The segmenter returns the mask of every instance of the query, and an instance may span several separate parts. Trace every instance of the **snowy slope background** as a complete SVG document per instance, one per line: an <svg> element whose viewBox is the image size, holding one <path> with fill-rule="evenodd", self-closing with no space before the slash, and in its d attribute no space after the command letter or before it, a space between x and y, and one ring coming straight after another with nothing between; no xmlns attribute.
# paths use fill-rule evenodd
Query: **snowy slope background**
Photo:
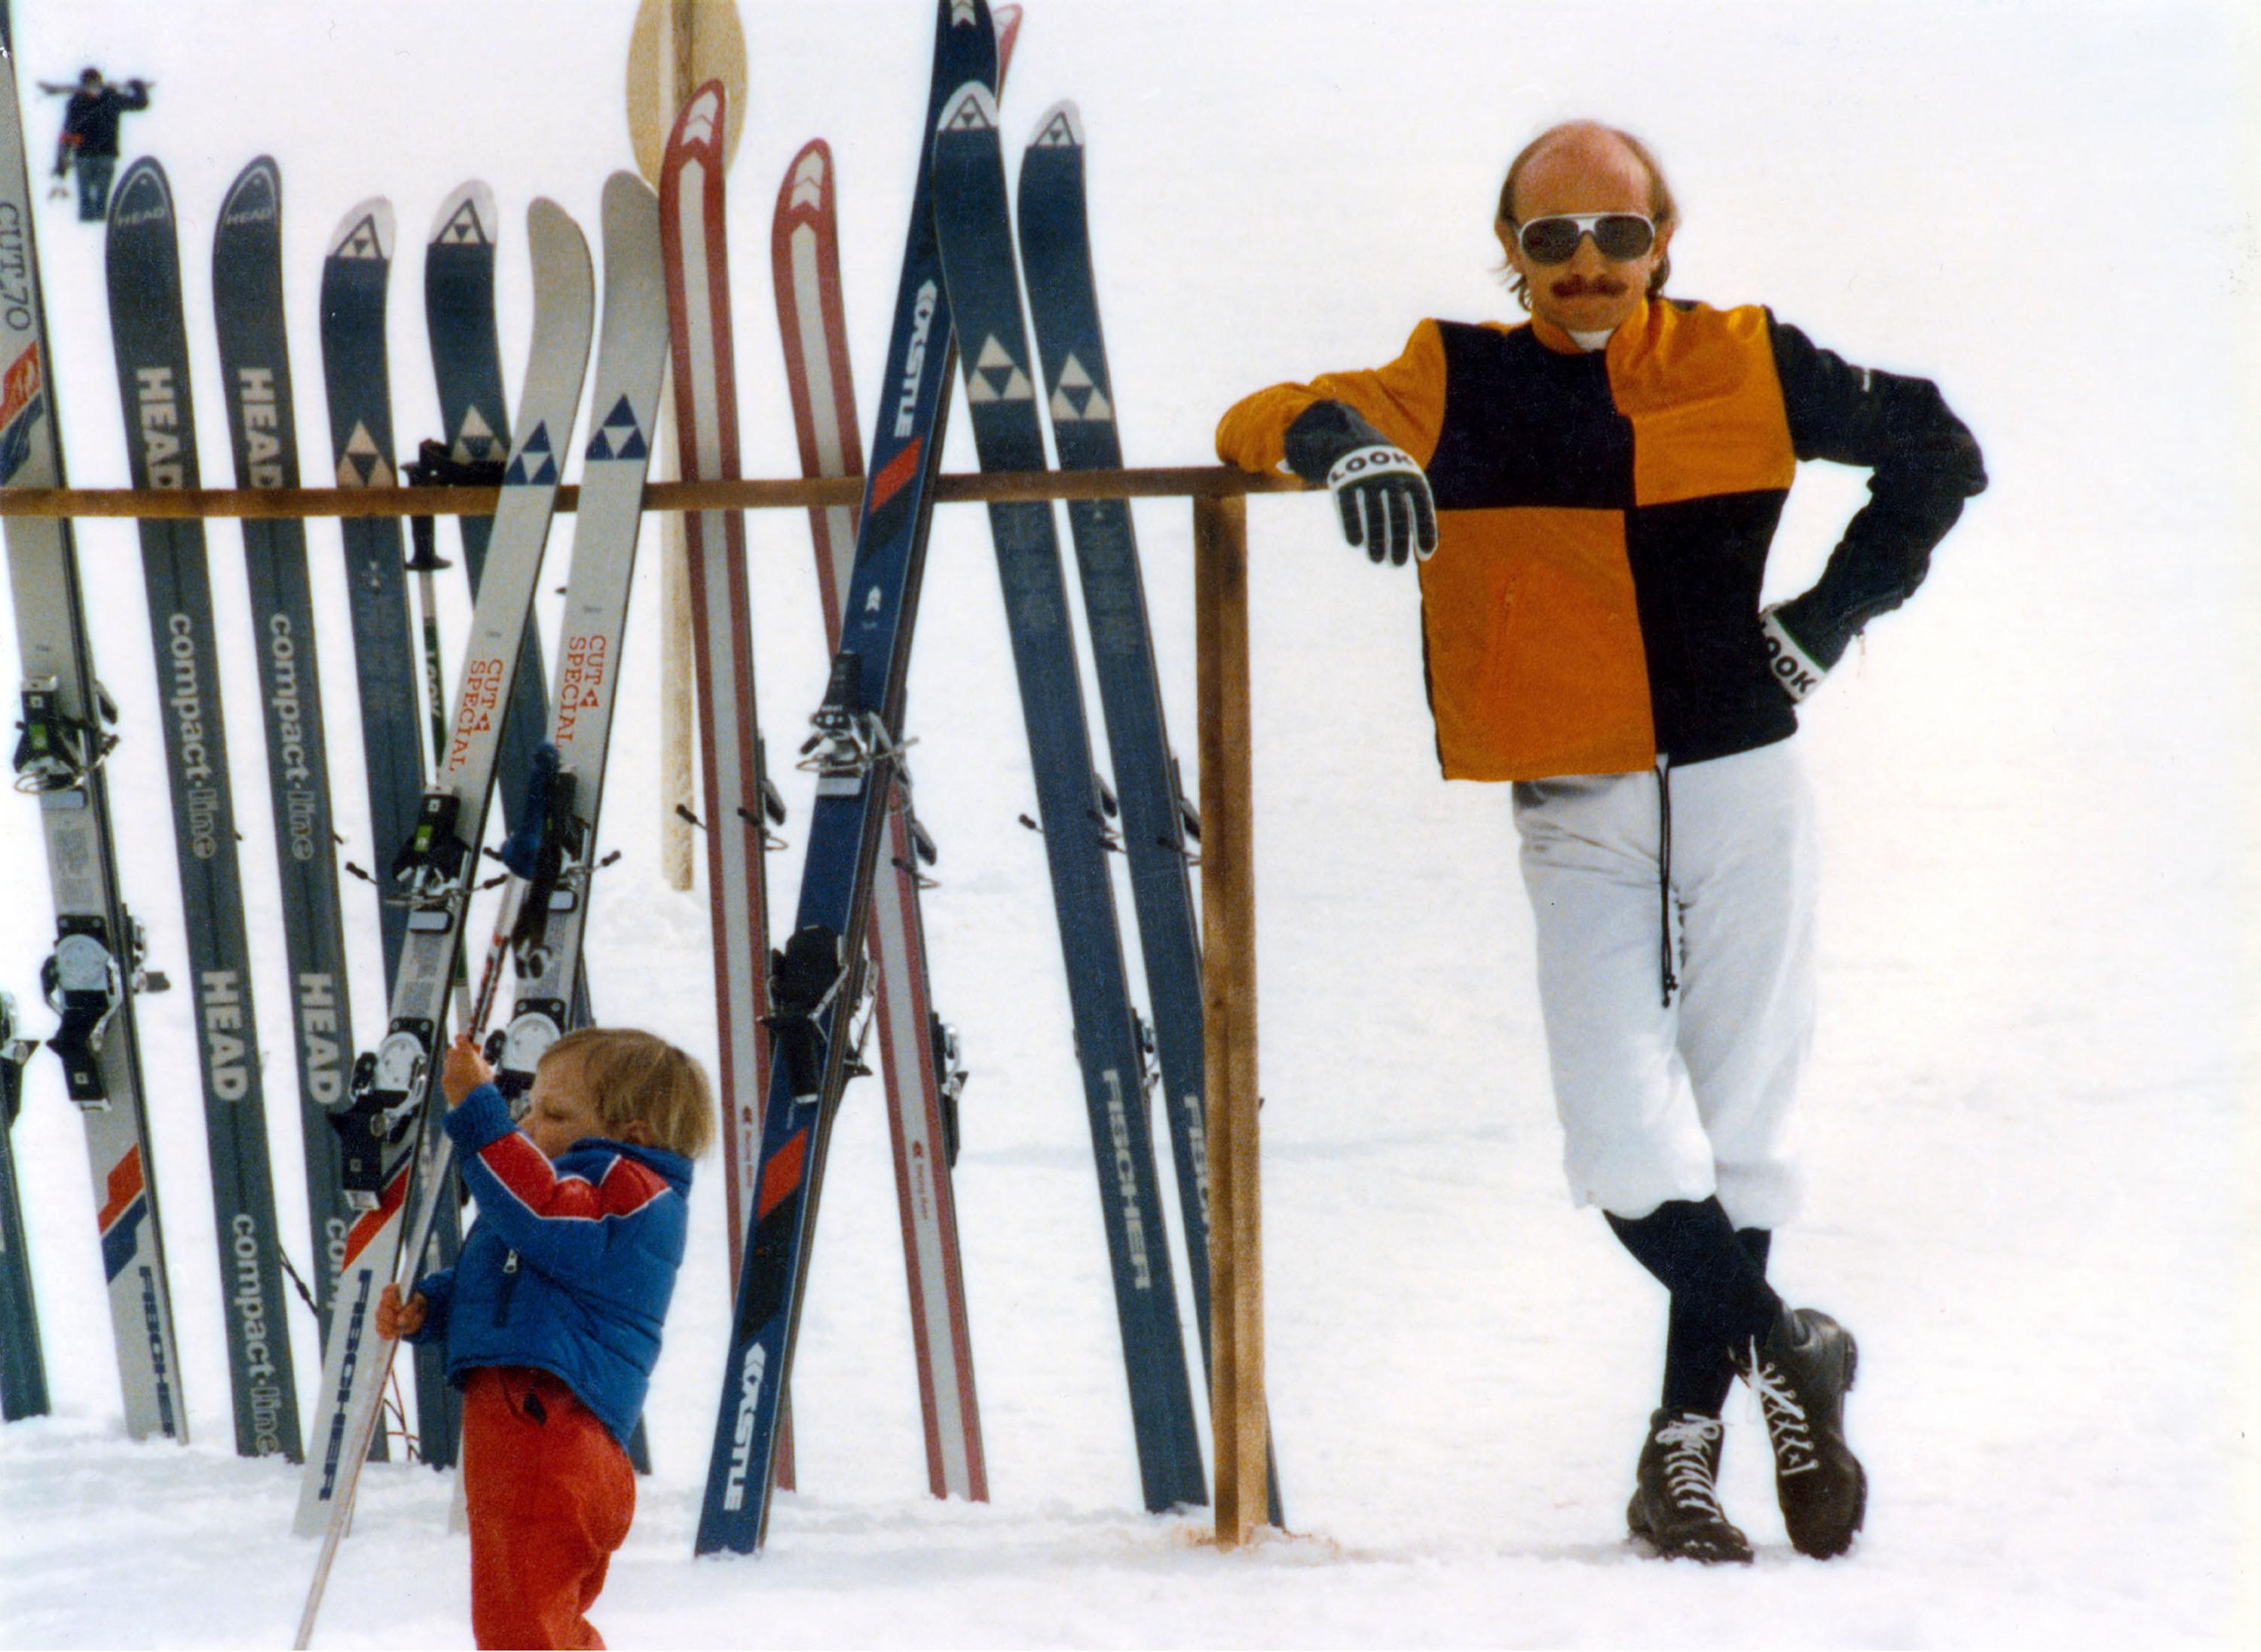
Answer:
<svg viewBox="0 0 2261 1652"><path fill-rule="evenodd" d="M1683 204L1674 291L1719 303L1758 301L1869 365L1934 375L1985 445L1993 485L1947 542L1920 597L1875 627L1805 719L1823 815L1823 1020L1808 1087L1810 1217L1777 1246L1784 1291L1844 1318L1864 1347L1851 1413L1875 1485L1852 1559L1826 1568L1783 1541L1755 1422L1731 1409L1729 1509L1762 1545L1748 1571L1703 1571L1632 1559L1621 1519L1662 1344L1661 1294L1568 1205L1504 788L1441 785L1421 703L1417 597L1337 541L1324 499L1252 504L1269 1379L1290 1525L1298 1535L1235 1556L1202 1547L1206 1515L1140 1513L1107 1273L1034 804L982 514L938 512L909 698L922 815L944 845L929 901L937 1006L959 1025L973 1070L957 1186L994 1503L937 1505L926 1497L884 1121L876 1081L851 1093L835 1149L795 1374L801 1483L760 1562L688 1562L728 1315L721 1193L712 1160L649 1414L657 1469L596 1615L613 1644L2223 1644L2252 1620L2256 34L2231 4L1030 4L1004 110L1009 135L1059 97L1080 101L1090 143L1095 233L1125 446L1134 464L1202 463L1225 405L1275 379L1388 360L1421 315L1512 314L1489 231L1498 178L1515 148L1550 120L1590 113L1633 127L1662 154ZM209 318L209 232L222 191L253 155L279 158L302 447L319 481L327 427L320 399L316 285L340 217L383 192L402 225L395 259L391 373L403 446L434 432L420 309L420 239L446 191L489 179L505 208L501 262L506 375L515 391L528 316L522 212L534 194L561 201L592 233L603 176L630 162L621 98L630 5L20 0L17 47L37 154L60 105L28 90L90 63L158 83L126 141L164 160L182 212L205 478L230 475ZM124 1438L80 1130L44 1052L15 1132L56 1415L0 1431L0 1645L266 1645L285 1641L314 1555L288 1533L296 1473L230 1454L219 1289L186 991L143 1002L154 1147L194 1444ZM843 274L862 405L872 406L922 109L932 8L922 0L746 1L751 112L730 183L745 469L795 473L764 254L779 174L808 137L826 136L841 176ZM627 855L599 887L589 942L601 1014L645 1024L712 1059L705 894L668 891L657 873L657 561L648 554L604 834ZM464 1551L438 1476L373 1469L324 1614L325 1645L468 1644ZM147 620L130 528L89 524L97 661L127 711L113 765L126 876L154 964L183 974ZM283 1233L306 1243L270 836L235 530L212 534ZM121 485L126 473L103 308L99 233L50 203L39 223L73 478ZM825 663L804 517L752 518L761 696L773 751L796 741ZM1137 506L1171 722L1191 772L1194 706L1188 510ZM34 809L0 808L0 985L34 1003L50 929ZM334 524L310 528L343 830L365 818ZM1809 466L1785 519L1770 591L1800 588L1863 494L1859 475ZM365 1045L381 1028L375 902L347 892ZM799 874L805 777L783 773L793 816L772 922L783 924ZM319 1363L309 1314L292 1325L304 1417Z"/></svg>

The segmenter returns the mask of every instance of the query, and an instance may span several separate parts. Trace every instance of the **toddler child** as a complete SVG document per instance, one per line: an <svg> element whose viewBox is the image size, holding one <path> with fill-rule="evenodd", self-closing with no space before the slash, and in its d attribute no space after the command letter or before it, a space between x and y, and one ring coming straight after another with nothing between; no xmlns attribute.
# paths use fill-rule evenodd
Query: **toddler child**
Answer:
<svg viewBox="0 0 2261 1652"><path fill-rule="evenodd" d="M462 1469L472 1542L472 1631L480 1648L600 1648L605 1644L586 1617L633 1519L635 1480L624 1447L643 1404L685 1241L691 1162L711 1141L714 1106L706 1075L693 1058L645 1031L591 1028L565 1035L542 1057L520 1127L470 1039L460 1037L447 1052L441 1081L450 1107L445 1123L477 1213L456 1266L420 1279L406 1302L387 1284L376 1318L380 1334L444 1343L448 1380L463 1391Z"/></svg>

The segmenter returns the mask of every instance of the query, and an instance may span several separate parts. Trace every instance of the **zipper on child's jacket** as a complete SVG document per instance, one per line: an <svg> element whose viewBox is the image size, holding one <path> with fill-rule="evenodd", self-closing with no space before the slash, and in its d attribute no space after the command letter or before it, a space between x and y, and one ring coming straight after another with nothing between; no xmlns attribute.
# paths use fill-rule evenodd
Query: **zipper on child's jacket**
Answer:
<svg viewBox="0 0 2261 1652"><path fill-rule="evenodd" d="M507 1253L501 1269L503 1281L497 1296L493 1323L499 1327L506 1324L510 1298L516 1284L520 1265L519 1254L513 1249Z"/></svg>

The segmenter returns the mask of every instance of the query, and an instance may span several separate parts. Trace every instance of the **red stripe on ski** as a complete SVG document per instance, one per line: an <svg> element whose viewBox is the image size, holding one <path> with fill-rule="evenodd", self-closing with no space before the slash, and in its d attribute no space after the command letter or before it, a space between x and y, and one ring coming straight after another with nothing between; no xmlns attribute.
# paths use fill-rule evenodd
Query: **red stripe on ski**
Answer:
<svg viewBox="0 0 2261 1652"><path fill-rule="evenodd" d="M377 1207L359 1217L348 1231L340 1268L341 1275L353 1268L359 1256L397 1214L404 1203L409 1175L409 1167L406 1165L385 1186Z"/></svg>
<svg viewBox="0 0 2261 1652"><path fill-rule="evenodd" d="M800 1186L804 1174L808 1134L805 1129L795 1133L763 1168L755 1219L760 1220Z"/></svg>
<svg viewBox="0 0 2261 1652"><path fill-rule="evenodd" d="M871 506L875 511L884 506L890 499L911 480L917 472L923 439L915 438L879 470L873 478L871 492Z"/></svg>
<svg viewBox="0 0 2261 1652"><path fill-rule="evenodd" d="M136 1145L112 1166L105 1180L105 1202L98 1214L98 1228L105 1232L143 1192L145 1184L140 1146Z"/></svg>

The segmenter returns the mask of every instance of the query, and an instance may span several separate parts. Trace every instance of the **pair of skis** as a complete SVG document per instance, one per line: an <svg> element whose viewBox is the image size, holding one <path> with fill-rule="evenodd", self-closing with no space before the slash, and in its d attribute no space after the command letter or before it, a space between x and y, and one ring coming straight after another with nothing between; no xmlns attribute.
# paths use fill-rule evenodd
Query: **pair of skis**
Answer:
<svg viewBox="0 0 2261 1652"><path fill-rule="evenodd" d="M1110 791L1094 769L1052 509L1047 502L995 502L989 506L1066 966L1078 1056L1083 1070L1147 1507L1207 1501L1149 1131L1151 1081L1163 1085L1204 1371L1211 1362L1200 944L1190 890L1188 841L1199 830L1169 750L1128 502L1071 500L1068 509L1116 784ZM934 154L943 250L960 331L978 456L984 471L1040 470L1045 464L994 97L976 84L955 97L937 133ZM1018 198L1019 247L1044 360L1042 391L1064 469L1118 470L1122 459L1089 248L1081 123L1074 104L1059 103L1043 115L1023 157ZM1106 855L1117 851L1128 858L1154 1024L1150 1028L1131 1006ZM1269 1522L1284 1523L1275 1470L1269 1477Z"/></svg>
<svg viewBox="0 0 2261 1652"><path fill-rule="evenodd" d="M504 711L525 636L588 351L594 299L584 239L563 210L539 200L526 216L534 262L534 334L527 383L470 628L444 763L424 792L415 830L388 871L407 904L407 930L384 1041L356 1067L348 1147L348 1185L373 1197L370 1234L346 1280L323 1370L323 1420L298 1511L301 1533L337 1529L372 1427L385 1349L363 1349L378 1289L391 1279L425 1116L498 762ZM517 937L520 995L503 1046L506 1068L528 1072L561 1027L561 984L572 978L588 897L604 745L620 662L620 640L667 339L655 205L640 180L615 173L604 191L604 333L597 356L597 423L586 455L550 737L565 757L551 794L559 836L523 901ZM445 1143L415 1202L424 1224L445 1194Z"/></svg>
<svg viewBox="0 0 2261 1652"><path fill-rule="evenodd" d="M834 1116L852 1062L848 1028L862 990L877 866L901 769L903 693L954 348L934 234L931 174L920 165L886 373L887 411L875 429L839 646L803 761L817 776L794 926L770 979L774 1053L715 1437L696 1541L698 1553L757 1548L765 1528L786 1369L802 1296L810 1230ZM994 84L997 45L981 0L937 0L937 40L930 126L948 89L970 77Z"/></svg>
<svg viewBox="0 0 2261 1652"><path fill-rule="evenodd" d="M1199 820L1170 751L1130 510L1125 499L1070 500L1067 507L1119 804L1121 847L1128 864L1152 1021L1151 1040L1168 1125L1204 1373L1212 1368L1201 941L1190 885L1190 842L1198 838ZM1059 463L1063 470L1119 470L1123 461L1094 277L1085 179L1085 143L1076 105L1062 102L1042 116L1023 157L1016 200L1019 248L1044 368L1043 385ZM1269 1523L1285 1526L1275 1461L1267 1476Z"/></svg>
<svg viewBox="0 0 2261 1652"><path fill-rule="evenodd" d="M931 1490L984 1500L987 1485L950 1178L958 1085L954 1038L930 1008L917 865L934 852L910 810L908 775L898 769L886 828L891 873L879 873L869 929ZM713 909L733 1289L743 1270L747 1207L756 1195L765 1085L770 1081L767 904L762 861L765 822L781 818L757 728L742 514L711 511L686 518L688 570L702 717L709 884ZM675 355L676 409L685 479L733 479L739 474L721 143L729 113L720 83L708 83L686 102L663 159L661 196ZM829 152L820 140L797 155L779 195L771 248L796 425L808 474L844 476L862 470L840 298ZM843 508L811 514L829 641L836 650L854 532L854 514ZM791 1429L779 1421L776 1483L791 1485Z"/></svg>
<svg viewBox="0 0 2261 1652"><path fill-rule="evenodd" d="M449 1143L442 1137L420 1195L411 1189L499 753L502 717L526 633L587 354L594 301L585 246L571 219L549 201L536 200L528 218L535 274L535 334L524 396L463 658L446 758L422 797L417 828L390 870L408 904L406 932L385 1041L357 1066L352 1115L370 1133L362 1147L348 1138L348 1185L371 1189L373 1234L346 1280L324 1369L324 1411L299 1502L298 1530L325 1538L297 1644L305 1645L369 1444L391 1345L373 1343L374 1302L395 1270L402 1214L414 1197L417 1217L406 1250L420 1258L434 1209L448 1200ZM605 312L595 377L596 425L586 449L551 726L545 821L528 821L533 844L512 942L520 990L502 1046L505 1071L524 1075L560 1031L587 906L603 767L667 336L657 207L650 190L631 175L615 173L604 190Z"/></svg>

